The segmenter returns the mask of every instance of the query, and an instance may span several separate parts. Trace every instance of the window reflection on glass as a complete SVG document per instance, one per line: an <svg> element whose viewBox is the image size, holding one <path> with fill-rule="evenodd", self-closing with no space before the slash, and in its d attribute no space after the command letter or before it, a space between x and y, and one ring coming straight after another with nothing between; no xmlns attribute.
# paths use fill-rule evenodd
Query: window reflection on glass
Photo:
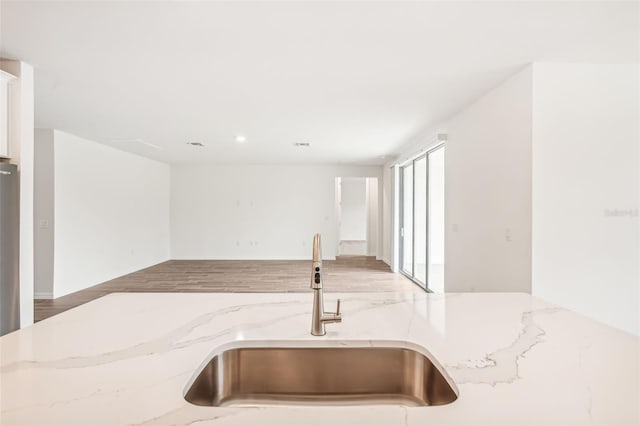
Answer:
<svg viewBox="0 0 640 426"><path fill-rule="evenodd" d="M424 285L427 281L427 184L427 161L426 157L422 157L414 161L414 230L413 265L414 278Z"/></svg>
<svg viewBox="0 0 640 426"><path fill-rule="evenodd" d="M413 243L413 165L408 165L402 169L403 176L402 177L402 204L402 270L407 274L412 275Z"/></svg>

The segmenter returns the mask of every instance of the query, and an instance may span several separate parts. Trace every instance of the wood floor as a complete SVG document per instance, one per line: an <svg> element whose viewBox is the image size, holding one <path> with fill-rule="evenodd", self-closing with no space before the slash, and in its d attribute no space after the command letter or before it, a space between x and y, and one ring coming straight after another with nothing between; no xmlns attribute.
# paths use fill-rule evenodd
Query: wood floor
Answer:
<svg viewBox="0 0 640 426"><path fill-rule="evenodd" d="M53 300L35 300L35 314L36 322L113 292L311 292L309 287L311 263L307 260L293 261L171 260L112 280ZM324 261L324 290L330 292L365 292L380 291L423 292L421 288L402 275L393 273L385 263L372 257L358 256L342 256L333 261Z"/></svg>

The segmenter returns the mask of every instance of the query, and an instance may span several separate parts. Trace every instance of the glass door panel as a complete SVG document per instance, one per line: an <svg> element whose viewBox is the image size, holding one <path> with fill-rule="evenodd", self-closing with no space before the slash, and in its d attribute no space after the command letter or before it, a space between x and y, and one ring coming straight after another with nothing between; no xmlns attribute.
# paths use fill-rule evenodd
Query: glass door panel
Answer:
<svg viewBox="0 0 640 426"><path fill-rule="evenodd" d="M414 170L414 225L413 234L414 238L413 255L413 265L414 279L420 283L423 287L426 287L427 279L427 157L422 157L415 160L413 164Z"/></svg>
<svg viewBox="0 0 640 426"><path fill-rule="evenodd" d="M402 242L401 263L401 269L407 274L411 276L413 275L413 191L413 166L409 165L401 168L402 176L402 197L401 238Z"/></svg>

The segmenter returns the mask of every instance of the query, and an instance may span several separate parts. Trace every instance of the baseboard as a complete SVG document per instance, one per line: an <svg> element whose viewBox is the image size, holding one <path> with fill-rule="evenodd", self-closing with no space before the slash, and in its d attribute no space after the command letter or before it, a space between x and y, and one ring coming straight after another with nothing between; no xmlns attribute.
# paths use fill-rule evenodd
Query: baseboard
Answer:
<svg viewBox="0 0 640 426"><path fill-rule="evenodd" d="M54 299L53 294L54 293L48 292L35 292L34 295L34 299Z"/></svg>

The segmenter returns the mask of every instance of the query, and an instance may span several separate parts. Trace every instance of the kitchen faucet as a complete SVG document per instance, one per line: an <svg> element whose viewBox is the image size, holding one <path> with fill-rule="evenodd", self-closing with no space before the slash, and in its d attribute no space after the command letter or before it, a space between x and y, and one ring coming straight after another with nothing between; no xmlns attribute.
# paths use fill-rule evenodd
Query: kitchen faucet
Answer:
<svg viewBox="0 0 640 426"><path fill-rule="evenodd" d="M313 257L311 283L311 287L314 293L312 319L311 334L315 336L321 336L326 334L325 327L325 323L338 323L342 321L340 310L340 299L337 300L337 307L335 313L328 312L324 312L322 274L322 265L321 238L320 234L315 234L313 242Z"/></svg>

